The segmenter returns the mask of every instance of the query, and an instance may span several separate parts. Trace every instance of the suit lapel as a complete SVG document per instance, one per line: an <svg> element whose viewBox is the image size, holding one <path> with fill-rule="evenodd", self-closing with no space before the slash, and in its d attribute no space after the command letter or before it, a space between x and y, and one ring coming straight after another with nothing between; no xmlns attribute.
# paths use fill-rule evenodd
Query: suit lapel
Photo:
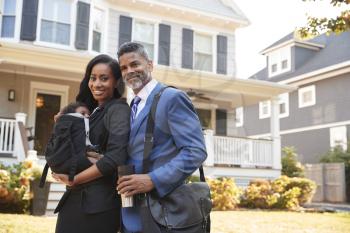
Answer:
<svg viewBox="0 0 350 233"><path fill-rule="evenodd" d="M155 95L159 92L163 85L159 83L158 83L154 89L152 91L148 97L145 105L141 112L139 113L131 127L130 138L132 142L135 138L142 124L147 117L149 112Z"/></svg>

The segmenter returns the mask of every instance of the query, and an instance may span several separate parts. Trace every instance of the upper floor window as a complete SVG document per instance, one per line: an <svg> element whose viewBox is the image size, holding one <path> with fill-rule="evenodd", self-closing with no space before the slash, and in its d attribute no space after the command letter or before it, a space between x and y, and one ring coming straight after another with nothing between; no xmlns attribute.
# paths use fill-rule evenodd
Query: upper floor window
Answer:
<svg viewBox="0 0 350 233"><path fill-rule="evenodd" d="M65 45L70 45L71 23L71 14L72 4L71 0L44 0L43 2L41 22L40 35L40 40L42 41L60 44Z"/></svg>
<svg viewBox="0 0 350 233"><path fill-rule="evenodd" d="M262 119L270 117L271 113L271 101L267 100L265 101L259 102L259 119Z"/></svg>
<svg viewBox="0 0 350 233"><path fill-rule="evenodd" d="M97 8L94 8L93 15L93 26L92 45L92 50L96 51L97 52L101 52L102 40L103 29L104 21L103 23L104 15L104 11L101 10Z"/></svg>
<svg viewBox="0 0 350 233"><path fill-rule="evenodd" d="M154 23L139 20L135 20L134 26L133 29L133 41L135 41L141 43L145 48L151 60L155 59L154 58L155 40L155 27Z"/></svg>
<svg viewBox="0 0 350 233"><path fill-rule="evenodd" d="M195 33L194 38L194 69L198 70L207 71L212 71L213 69L213 47L212 36L211 36Z"/></svg>
<svg viewBox="0 0 350 233"><path fill-rule="evenodd" d="M316 85L311 85L313 86L309 86L301 88L298 91L298 96L299 108L301 108L309 106L315 105L316 101L315 86Z"/></svg>
<svg viewBox="0 0 350 233"><path fill-rule="evenodd" d="M243 126L243 107L238 107L237 109L236 107L235 114L235 123L236 127L240 127Z"/></svg>
<svg viewBox="0 0 350 233"><path fill-rule="evenodd" d="M3 6L1 6L2 11L1 32L1 37L8 38L13 38L15 35L15 29L16 11L16 7L17 1L15 0L3 0ZM0 2L1 4L1 0Z"/></svg>
<svg viewBox="0 0 350 233"><path fill-rule="evenodd" d="M291 68L290 64L291 58L291 48L289 47L285 47L274 51L268 54L268 64L270 65L269 68L269 76L271 77L282 73L290 70Z"/></svg>

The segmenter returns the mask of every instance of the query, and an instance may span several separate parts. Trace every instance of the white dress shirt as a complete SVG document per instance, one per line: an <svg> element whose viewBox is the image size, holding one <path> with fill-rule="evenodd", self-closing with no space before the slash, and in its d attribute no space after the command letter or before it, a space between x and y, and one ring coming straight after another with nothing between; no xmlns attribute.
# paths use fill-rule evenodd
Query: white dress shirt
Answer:
<svg viewBox="0 0 350 233"><path fill-rule="evenodd" d="M152 78L152 80L146 84L147 85L143 87L137 95L137 96L141 98L141 100L139 104L138 103L137 111L135 116L135 120L144 107L146 103L148 97L153 90L156 86L158 83L158 81ZM135 96L134 94L133 99Z"/></svg>

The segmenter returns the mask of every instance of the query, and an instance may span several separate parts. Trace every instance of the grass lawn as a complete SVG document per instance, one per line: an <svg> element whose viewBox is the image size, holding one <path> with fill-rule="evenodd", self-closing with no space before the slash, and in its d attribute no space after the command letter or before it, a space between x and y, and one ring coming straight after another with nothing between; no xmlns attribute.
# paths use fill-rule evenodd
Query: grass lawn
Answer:
<svg viewBox="0 0 350 233"><path fill-rule="evenodd" d="M326 213L322 214L318 213L304 213L269 211L240 211L212 212L211 216L212 220L212 233L281 233L341 233L350 232L350 214L340 214ZM56 219L55 217L38 217L23 215L0 214L0 233L53 233L54 231Z"/></svg>

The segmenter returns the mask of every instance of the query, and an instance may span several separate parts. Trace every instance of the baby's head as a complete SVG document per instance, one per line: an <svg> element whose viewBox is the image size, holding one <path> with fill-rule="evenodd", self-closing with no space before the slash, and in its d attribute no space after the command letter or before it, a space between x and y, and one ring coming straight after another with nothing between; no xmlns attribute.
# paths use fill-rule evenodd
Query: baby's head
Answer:
<svg viewBox="0 0 350 233"><path fill-rule="evenodd" d="M75 102L71 103L62 109L61 112L62 114L73 113L81 113L83 116L88 117L90 114L90 112L86 104L85 104L81 102Z"/></svg>

